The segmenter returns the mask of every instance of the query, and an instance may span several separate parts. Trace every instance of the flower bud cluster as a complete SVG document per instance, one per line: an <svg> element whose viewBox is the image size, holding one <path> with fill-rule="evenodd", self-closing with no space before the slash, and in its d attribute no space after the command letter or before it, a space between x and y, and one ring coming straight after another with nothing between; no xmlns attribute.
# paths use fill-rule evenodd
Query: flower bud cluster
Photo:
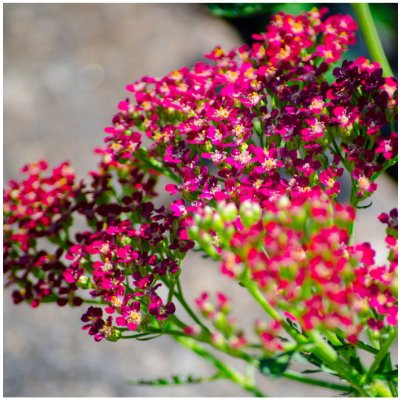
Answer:
<svg viewBox="0 0 400 400"><path fill-rule="evenodd" d="M232 310L229 298L223 293L219 291L216 295L216 304L214 305L210 300L209 293L203 292L195 301L197 307L204 318L211 322L216 331L212 335L212 340L215 345L222 348L227 346L234 349L238 349L246 345L247 341L244 336L243 332L239 330L234 320L230 315Z"/></svg>
<svg viewBox="0 0 400 400"><path fill-rule="evenodd" d="M345 334L353 342L367 324L382 329L386 326L397 324L397 311L395 293L396 280L395 273L397 260L392 259L389 265L376 265L374 258L375 252L368 243L349 244L348 225L353 223L355 214L353 209L333 202L320 190L313 190L290 199L286 195L272 202L262 211L257 203L242 203L235 211L231 203L213 210L199 210L191 220L188 230L190 237L205 251L221 261L221 273L243 282L247 277L262 290L268 303L307 331L315 329L337 331ZM393 220L396 211L391 211L391 217L385 214L380 218L392 226L398 223ZM394 241L390 240L392 254Z"/></svg>

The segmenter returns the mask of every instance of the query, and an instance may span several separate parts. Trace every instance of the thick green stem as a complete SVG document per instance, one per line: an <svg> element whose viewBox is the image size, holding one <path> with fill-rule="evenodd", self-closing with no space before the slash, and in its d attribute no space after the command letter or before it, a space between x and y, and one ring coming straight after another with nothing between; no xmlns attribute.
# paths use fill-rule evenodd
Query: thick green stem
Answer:
<svg viewBox="0 0 400 400"><path fill-rule="evenodd" d="M361 396L366 397L370 397L360 384L361 378L360 374L343 360L339 358L336 352L323 338L320 333L314 330L310 334L311 339L314 341L315 347L310 351L317 356L324 362L326 366L337 372L337 373L341 378L346 380L358 391Z"/></svg>
<svg viewBox="0 0 400 400"><path fill-rule="evenodd" d="M384 76L394 76L384 51L375 25L372 17L368 3L353 3L352 5L354 9L357 16L360 27L368 49L373 60L379 62L382 68Z"/></svg>

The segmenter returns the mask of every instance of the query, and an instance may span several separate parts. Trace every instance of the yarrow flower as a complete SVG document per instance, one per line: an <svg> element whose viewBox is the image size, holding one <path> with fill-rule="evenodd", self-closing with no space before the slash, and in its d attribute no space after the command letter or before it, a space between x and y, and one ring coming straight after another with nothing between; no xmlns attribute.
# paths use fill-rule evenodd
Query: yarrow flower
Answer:
<svg viewBox="0 0 400 400"><path fill-rule="evenodd" d="M55 244L60 244L61 240L60 235L70 224L70 216L74 209L74 201L82 189L82 185L76 185L74 172L68 163L62 163L48 174L48 164L44 161L28 164L20 171L28 176L20 182L14 180L10 181L4 191L4 248L4 270L10 283L17 284L20 288L13 291L13 299L16 304L28 300L33 307L37 307L44 297L55 296L59 305L71 304L80 305L83 301L75 294L76 286L64 281L62 276L65 266L62 260L63 249L59 247L50 252L39 247L39 239L46 237Z"/></svg>
<svg viewBox="0 0 400 400"><path fill-rule="evenodd" d="M292 355L298 351L305 360L350 382L348 390L361 395L378 393L381 380L387 378L390 359L376 366L380 375L376 377L373 363L366 375L357 363L356 345L381 357L375 343L393 340L397 319L397 290L398 236L397 209L378 216L386 228L387 263L376 263L375 251L369 243L352 243L357 208L377 189L376 178L397 161L397 80L384 76L380 64L361 57L336 64L331 81L325 75L355 41L357 25L349 15L328 15L325 7L294 16L278 12L263 32L253 35L254 43L229 50L218 46L192 67L179 68L160 78L147 76L126 86L130 96L121 101L109 127L105 127L105 146L94 150L101 157L97 169L89 172L88 183L78 182L69 164L65 162L49 172L45 160L24 166L25 179L10 181L4 191L4 265L8 285L18 286L13 292L14 303L26 301L36 308L41 302L56 301L59 306L91 304L81 317L83 328L96 341L126 338L149 338L166 333L179 336L190 348L194 340L258 365L262 373L283 374ZM247 290L269 316L254 322L255 343L232 316L235 307L227 295L218 291L214 301L205 287L195 301L194 311L184 297L180 280L186 254L193 248L219 263L221 272ZM351 177L350 205L339 204L345 171ZM165 206L156 206L157 189L172 197ZM186 324L177 313L177 301L193 321ZM80 231L72 230L76 216L86 225ZM358 341L367 332L371 346ZM249 378L234 377L249 388ZM160 175L168 178L163 188L158 183ZM46 238L54 247L42 246Z"/></svg>

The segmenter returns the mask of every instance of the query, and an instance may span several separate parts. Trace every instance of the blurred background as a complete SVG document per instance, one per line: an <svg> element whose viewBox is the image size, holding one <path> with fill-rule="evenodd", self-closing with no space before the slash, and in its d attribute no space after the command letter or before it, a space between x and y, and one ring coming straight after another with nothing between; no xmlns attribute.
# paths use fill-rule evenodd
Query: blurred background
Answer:
<svg viewBox="0 0 400 400"><path fill-rule="evenodd" d="M25 163L44 158L53 166L64 160L70 160L80 178L96 167L97 159L92 153L93 148L102 144L104 127L108 125L119 101L125 97L125 85L145 75L162 76L175 68L192 65L217 44L228 49L250 40L251 33L263 30L271 14L281 10L296 14L319 4L8 4L4 4L4 181L20 177L19 170ZM206 363L167 337L145 342L128 341L95 343L92 338L80 330L82 309L60 308L50 305L33 310L27 305L14 306L10 299L10 291L5 289L3 305L4 336L3 373L4 396L80 396L240 396L247 395L228 381L167 388L129 386L128 380L159 378L179 374L210 375L214 372ZM196 256L186 258L183 267L183 277L188 299L192 300L204 290L210 291L225 290L233 299L235 315L244 324L250 324L258 314L251 299L245 296L241 288L218 276L217 267ZM361 211L356 233L359 240L368 240L384 254L384 229L376 220L377 214L397 206L397 178L382 176L371 208ZM397 72L397 4L371 4L373 15L393 70ZM332 392L298 384L262 379L259 386L270 396L332 396ZM358 43L349 53L350 59L368 53L360 37ZM331 12L352 13L351 6L344 4L327 4Z"/></svg>

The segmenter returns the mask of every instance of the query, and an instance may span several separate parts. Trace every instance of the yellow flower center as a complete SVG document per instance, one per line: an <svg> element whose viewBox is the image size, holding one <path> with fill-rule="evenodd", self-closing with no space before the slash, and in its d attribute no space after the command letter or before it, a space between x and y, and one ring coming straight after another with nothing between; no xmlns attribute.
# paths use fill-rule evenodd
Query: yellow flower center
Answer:
<svg viewBox="0 0 400 400"><path fill-rule="evenodd" d="M142 321L142 317L140 313L135 311L131 311L131 312L128 317L127 320L129 323L132 323L136 325L140 325L141 321Z"/></svg>

